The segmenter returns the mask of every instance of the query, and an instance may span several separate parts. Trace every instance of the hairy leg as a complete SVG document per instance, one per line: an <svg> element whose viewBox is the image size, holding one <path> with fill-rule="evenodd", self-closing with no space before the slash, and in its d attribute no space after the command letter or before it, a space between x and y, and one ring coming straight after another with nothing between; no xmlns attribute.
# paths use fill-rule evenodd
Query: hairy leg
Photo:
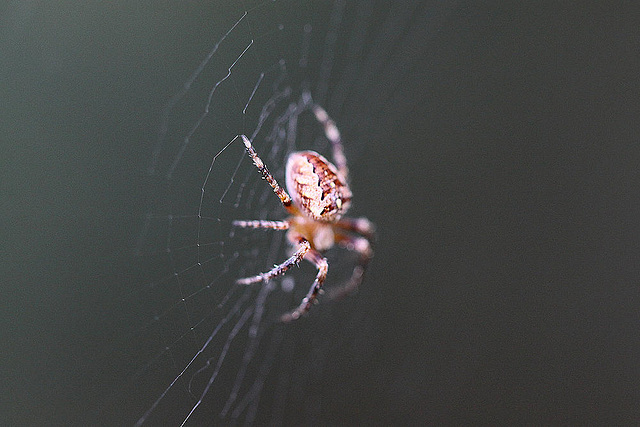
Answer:
<svg viewBox="0 0 640 427"><path fill-rule="evenodd" d="M288 313L281 316L281 321L285 322L289 322L297 319L310 310L317 297L320 292L328 271L328 262L321 254L313 249L310 249L305 258L312 263L318 268L318 273L309 291L298 307Z"/></svg>
<svg viewBox="0 0 640 427"><path fill-rule="evenodd" d="M268 281L272 278L282 274L289 270L293 265L297 265L307 253L310 249L310 243L305 239L299 236L298 240L299 246L295 253L289 258L269 271L253 276L236 280L236 284L247 285L264 281Z"/></svg>
<svg viewBox="0 0 640 427"><path fill-rule="evenodd" d="M232 223L233 226L244 228L263 229L285 230L289 229L290 224L289 221L280 221L258 220L234 220Z"/></svg>
<svg viewBox="0 0 640 427"><path fill-rule="evenodd" d="M273 177L264 163L260 158L249 140L245 135L241 135L244 144L247 152L251 158L254 164L258 169L264 178L272 188L274 192L279 198L286 209L291 213L295 213L295 208L289 195L278 183L274 177Z"/></svg>
<svg viewBox="0 0 640 427"><path fill-rule="evenodd" d="M317 120L320 122L324 129L327 139L331 142L333 149L333 159L343 179L348 179L348 170L346 157L345 157L340 133L334 121L329 117L327 113L323 108L316 104L317 105L313 105L312 110Z"/></svg>

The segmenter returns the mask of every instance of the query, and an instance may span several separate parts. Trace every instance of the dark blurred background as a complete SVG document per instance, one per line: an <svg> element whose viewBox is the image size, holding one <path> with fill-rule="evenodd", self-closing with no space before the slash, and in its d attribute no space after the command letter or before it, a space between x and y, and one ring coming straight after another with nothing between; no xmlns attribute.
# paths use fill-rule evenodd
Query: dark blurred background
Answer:
<svg viewBox="0 0 640 427"><path fill-rule="evenodd" d="M406 2L414 10L409 37L381 52L386 73L361 82L357 94L335 120L345 124L345 135L359 141L352 170L359 210L379 225L378 247L362 297L373 312L369 330L362 331L366 364L351 370L348 359L337 356L321 424L575 424L636 425L640 420L640 293L639 286L640 218L639 16L631 5L532 3L522 6L422 3ZM99 3L12 1L0 7L0 109L2 252L2 425L83 425L94 422L102 404L115 391L107 379L121 371L102 356L120 331L112 327L125 288L148 274L132 268L130 258L144 213L142 176L150 158L162 107L238 14L210 2L134 2ZM381 19L402 9L375 4ZM306 3L288 3L278 13L307 9Z"/></svg>

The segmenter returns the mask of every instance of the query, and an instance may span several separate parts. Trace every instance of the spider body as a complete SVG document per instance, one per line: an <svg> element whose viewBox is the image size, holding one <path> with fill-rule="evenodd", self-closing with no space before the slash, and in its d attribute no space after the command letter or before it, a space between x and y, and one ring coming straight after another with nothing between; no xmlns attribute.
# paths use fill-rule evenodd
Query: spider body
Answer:
<svg viewBox="0 0 640 427"><path fill-rule="evenodd" d="M280 200L290 215L285 221L247 220L237 220L232 223L237 227L287 230L288 241L297 249L291 257L267 272L237 280L236 283L246 285L266 281L285 272L304 259L314 264L319 271L309 291L298 307L282 316L281 320L287 322L298 318L308 312L320 293L328 271L328 261L320 254L337 244L360 255L358 264L354 268L351 278L347 284L334 293L333 297L341 297L354 291L359 286L366 267L373 254L370 243L374 230L373 224L365 218L343 218L351 203L352 193L347 183L348 171L339 132L334 123L320 106L314 105L312 109L318 121L323 125L327 139L332 143L335 165L315 151L301 151L290 154L287 160L285 176L287 192L280 186L256 152L248 138L244 135L240 136L251 159Z"/></svg>

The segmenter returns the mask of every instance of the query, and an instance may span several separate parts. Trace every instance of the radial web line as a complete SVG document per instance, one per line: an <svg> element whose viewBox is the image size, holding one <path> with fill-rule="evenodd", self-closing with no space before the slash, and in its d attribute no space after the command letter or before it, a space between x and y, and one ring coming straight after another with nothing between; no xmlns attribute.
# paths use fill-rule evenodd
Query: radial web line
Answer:
<svg viewBox="0 0 640 427"><path fill-rule="evenodd" d="M156 400L153 404L135 424L135 426L141 426L146 420L164 397L176 383L185 373L198 357L199 355L203 353L213 340L214 338L222 328L239 310L241 306L249 297L249 293L245 292L242 297L238 300L234 306L229 312L219 323L203 345L182 370ZM233 288L230 289L229 293L232 293ZM226 296L222 303L226 302Z"/></svg>
<svg viewBox="0 0 640 427"><path fill-rule="evenodd" d="M148 174L154 174L158 160L168 129L168 121L172 111L175 106L185 95L190 89L192 84L200 75L218 49L221 44L231 33L247 15L247 10L243 14L223 36L218 41L208 53L191 75L183 84L183 86L167 103L163 109L162 114L162 118L160 126L158 130L158 135L156 143L152 153L151 163L148 169Z"/></svg>
<svg viewBox="0 0 640 427"><path fill-rule="evenodd" d="M214 93L221 83L227 80L231 75L233 68L253 44L253 40L252 39L245 48L228 68L227 70L227 74L214 85L210 91L208 97L207 102L203 111L188 133L184 138L182 144L171 165L167 173L167 179L171 180L174 171L181 159L190 141L190 139L199 127L203 121L208 115Z"/></svg>
<svg viewBox="0 0 640 427"><path fill-rule="evenodd" d="M205 388L199 398L181 424L181 427L185 425L194 412L200 405L216 378L223 363L232 342L251 315L253 311L253 307L247 307L239 320L229 334L218 359L215 369L210 378ZM197 372L202 371L205 367L209 365L209 361L207 361L207 365Z"/></svg>

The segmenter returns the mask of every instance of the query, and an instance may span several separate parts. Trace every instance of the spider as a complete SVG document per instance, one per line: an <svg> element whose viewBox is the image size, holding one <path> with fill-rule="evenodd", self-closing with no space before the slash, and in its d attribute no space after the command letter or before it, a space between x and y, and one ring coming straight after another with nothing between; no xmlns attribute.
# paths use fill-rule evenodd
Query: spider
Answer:
<svg viewBox="0 0 640 427"><path fill-rule="evenodd" d="M298 307L281 316L281 321L288 322L297 319L309 311L320 293L328 271L328 262L322 253L337 244L360 255L349 281L330 297L343 297L357 289L362 279L366 266L373 255L371 244L375 226L366 218L343 218L350 205L352 194L347 182L348 174L347 162L343 150L341 138L338 128L322 107L314 104L311 108L317 121L323 126L326 137L331 143L335 165L315 151L299 151L291 153L287 159L285 176L287 192L278 184L245 135L240 136L251 159L290 215L287 219L280 221L258 220L235 220L232 225L243 228L287 230L287 239L296 249L293 255L269 271L237 280L236 284L247 285L266 281L284 273L303 259L313 264L318 271L313 284Z"/></svg>

